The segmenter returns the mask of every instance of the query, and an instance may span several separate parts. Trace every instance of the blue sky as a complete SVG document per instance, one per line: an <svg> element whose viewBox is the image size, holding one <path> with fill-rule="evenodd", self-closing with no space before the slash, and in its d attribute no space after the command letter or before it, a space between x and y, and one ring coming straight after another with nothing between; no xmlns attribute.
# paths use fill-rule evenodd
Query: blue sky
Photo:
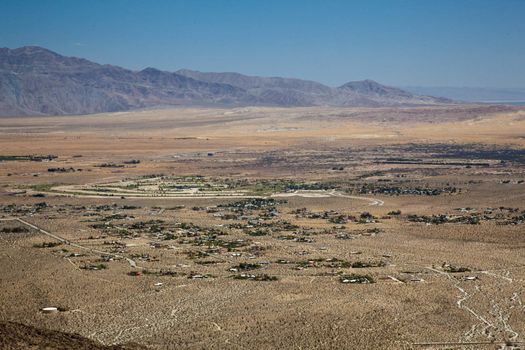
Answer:
<svg viewBox="0 0 525 350"><path fill-rule="evenodd" d="M295 0L208 0L166 1L156 0L1 0L0 5L0 46L13 48L28 45L42 46L66 55L83 57L101 63L109 63L137 70L150 66L170 71L186 68L208 71L234 71L254 75L295 77L315 80L334 86L353 80L369 78L391 85L510 87L525 87L525 0Z"/></svg>

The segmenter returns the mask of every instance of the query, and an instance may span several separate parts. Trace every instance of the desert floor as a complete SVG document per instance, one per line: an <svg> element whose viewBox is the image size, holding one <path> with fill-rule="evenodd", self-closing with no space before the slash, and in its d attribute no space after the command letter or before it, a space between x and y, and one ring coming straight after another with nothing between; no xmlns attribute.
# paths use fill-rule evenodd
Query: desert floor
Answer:
<svg viewBox="0 0 525 350"><path fill-rule="evenodd" d="M0 118L0 348L40 348L263 349L516 349L525 347L525 111L516 107L455 105L439 107L389 108L302 108L168 109L83 116ZM45 307L57 307L57 312L43 313Z"/></svg>

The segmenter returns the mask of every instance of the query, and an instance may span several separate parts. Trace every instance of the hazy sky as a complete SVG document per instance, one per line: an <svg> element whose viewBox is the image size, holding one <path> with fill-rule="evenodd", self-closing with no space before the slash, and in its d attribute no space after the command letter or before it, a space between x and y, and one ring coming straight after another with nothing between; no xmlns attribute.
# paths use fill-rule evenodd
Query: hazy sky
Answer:
<svg viewBox="0 0 525 350"><path fill-rule="evenodd" d="M188 68L206 71L235 71L247 74L271 76L285 76L316 80L334 86L348 81L368 78L392 85L525 87L525 0L396 0L318 0L188 0L184 1L126 0L0 0L0 46L13 48L28 45L43 46L65 55L82 57L101 63L109 63L133 69L140 69L150 66L165 70Z"/></svg>

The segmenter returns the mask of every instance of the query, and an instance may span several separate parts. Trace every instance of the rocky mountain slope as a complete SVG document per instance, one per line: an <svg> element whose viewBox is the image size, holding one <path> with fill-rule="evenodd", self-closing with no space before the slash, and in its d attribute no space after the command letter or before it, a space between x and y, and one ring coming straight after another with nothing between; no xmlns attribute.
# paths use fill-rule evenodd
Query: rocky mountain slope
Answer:
<svg viewBox="0 0 525 350"><path fill-rule="evenodd" d="M85 114L167 106L245 106L250 105L273 106L364 106L429 105L450 102L444 99L420 96L398 89L384 86L369 80L348 83L335 89L313 81L275 77L255 77L234 73L205 73L188 70L180 70L174 73L149 68L139 71L134 71L115 66L98 64L84 59L63 56L41 47L23 47L16 49L0 48L0 116Z"/></svg>
<svg viewBox="0 0 525 350"><path fill-rule="evenodd" d="M76 334L72 334L58 331L39 328L19 323L6 321L0 321L0 348L4 350L38 350L69 350L73 349L82 350L145 350L148 348L135 344L130 344L106 346Z"/></svg>

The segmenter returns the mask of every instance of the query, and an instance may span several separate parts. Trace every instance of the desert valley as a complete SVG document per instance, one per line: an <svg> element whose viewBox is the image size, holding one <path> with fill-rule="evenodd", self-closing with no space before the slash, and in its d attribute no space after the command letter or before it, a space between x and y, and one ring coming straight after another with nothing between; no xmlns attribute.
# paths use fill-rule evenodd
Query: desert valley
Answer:
<svg viewBox="0 0 525 350"><path fill-rule="evenodd" d="M38 344L44 348L180 349L221 348L366 348L383 349L521 348L525 331L524 312L525 138L525 110L509 106L445 105L440 106L380 108L300 107L176 108L79 116L4 117L0 119L1 239L1 346L8 349Z"/></svg>
<svg viewBox="0 0 525 350"><path fill-rule="evenodd" d="M2 0L0 12L0 350L525 350L525 20L525 1L515 0L328 0L107 0L81 1Z"/></svg>

